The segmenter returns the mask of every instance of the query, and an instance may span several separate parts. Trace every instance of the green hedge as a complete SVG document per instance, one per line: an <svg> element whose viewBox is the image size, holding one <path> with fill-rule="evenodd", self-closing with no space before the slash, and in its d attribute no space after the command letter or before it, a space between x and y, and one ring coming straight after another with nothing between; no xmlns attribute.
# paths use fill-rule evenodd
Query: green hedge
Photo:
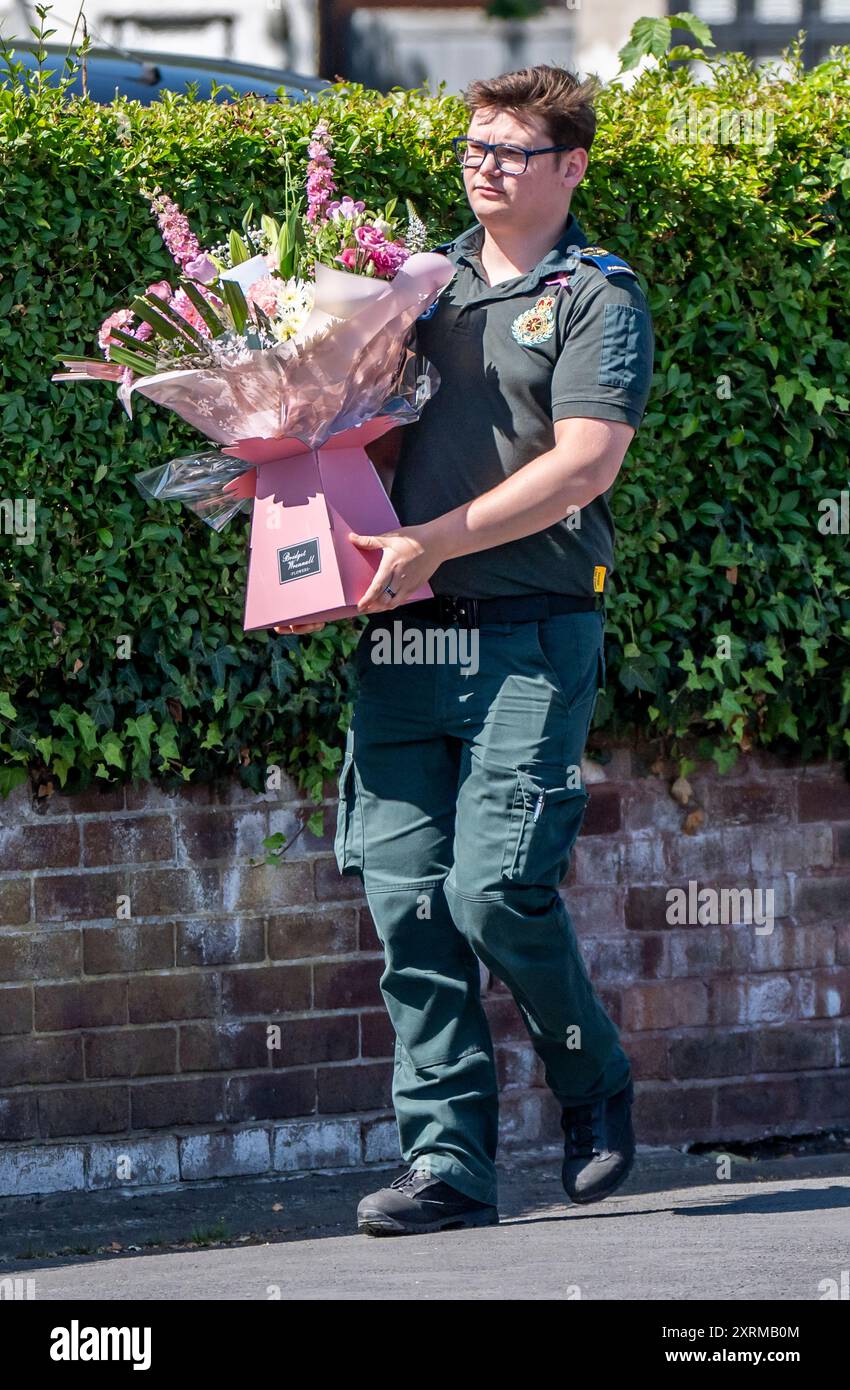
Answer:
<svg viewBox="0 0 850 1390"><path fill-rule="evenodd" d="M820 534L818 503L847 487L848 389L850 50L829 63L779 82L759 75L740 57L716 73L715 87L697 86L684 67L664 61L630 89L605 89L590 171L573 204L590 238L623 254L643 277L657 328L656 375L647 413L615 491L620 561L609 606L609 680L597 727L619 735L637 730L729 764L740 746L798 747L804 756L847 749L849 615L847 535ZM197 443L194 432L140 399L130 423L108 385L50 383L57 354L92 352L98 324L135 289L173 271L140 187L159 184L182 204L203 244L220 240L223 225L238 225L249 202L273 212L283 198L282 150L303 170L315 104L217 104L172 97L144 109L125 100L104 108L44 91L28 98L12 84L0 91L0 435L0 499L35 498L38 530L31 546L0 534L0 784L4 792L28 775L75 790L93 781L208 779L234 770L258 790L271 763L287 769L312 796L337 769L353 691L348 657L361 624L344 621L302 640L241 631L247 536L244 517L217 536L176 504L147 505L133 487L132 475ZM472 221L448 141L466 125L459 98L339 85L321 105L333 133L339 185L354 197L410 196L439 240ZM671 116L689 103L770 113L775 121L775 147L671 140Z"/></svg>

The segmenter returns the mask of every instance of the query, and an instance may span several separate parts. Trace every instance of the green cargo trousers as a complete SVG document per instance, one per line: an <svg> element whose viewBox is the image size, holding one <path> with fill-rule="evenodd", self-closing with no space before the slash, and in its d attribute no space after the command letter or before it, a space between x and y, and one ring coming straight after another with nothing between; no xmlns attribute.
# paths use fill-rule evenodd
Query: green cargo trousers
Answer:
<svg viewBox="0 0 850 1390"><path fill-rule="evenodd" d="M396 1035L392 1092L402 1157L479 1201L497 1202L498 1088L492 1040L480 996L480 960L513 994L552 1091L563 1107L610 1097L626 1085L632 1071L616 1030L590 982L560 889L587 803L579 767L604 671L602 610L554 615L539 621L484 623L472 630L405 615L403 607L369 617L354 654L357 685L340 775L335 855L341 874L359 874L386 961L379 985Z"/></svg>

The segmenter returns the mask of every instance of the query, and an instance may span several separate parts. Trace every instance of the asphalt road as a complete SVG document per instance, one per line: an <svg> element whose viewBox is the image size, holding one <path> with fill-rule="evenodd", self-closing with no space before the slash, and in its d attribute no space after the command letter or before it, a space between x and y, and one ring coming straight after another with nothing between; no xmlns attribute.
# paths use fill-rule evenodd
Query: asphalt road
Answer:
<svg viewBox="0 0 850 1390"><path fill-rule="evenodd" d="M838 1288L850 1269L850 1157L845 1154L755 1162L735 1159L730 1180L716 1179L714 1158L656 1153L644 1155L625 1192L587 1209L569 1208L562 1194L556 1158L513 1159L500 1167L502 1223L497 1227L424 1236L375 1239L356 1233L354 1214L359 1197L389 1181L400 1169L276 1181L235 1179L146 1194L109 1193L0 1201L0 1275L32 1278L37 1300L373 1300L392 1299L453 1300L821 1300L832 1279Z"/></svg>

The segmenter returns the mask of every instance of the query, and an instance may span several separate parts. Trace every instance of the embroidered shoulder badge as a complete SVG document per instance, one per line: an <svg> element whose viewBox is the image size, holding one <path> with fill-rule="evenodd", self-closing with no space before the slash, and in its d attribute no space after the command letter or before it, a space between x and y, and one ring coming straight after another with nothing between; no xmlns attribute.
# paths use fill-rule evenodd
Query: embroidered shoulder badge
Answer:
<svg viewBox="0 0 850 1390"><path fill-rule="evenodd" d="M523 345L533 345L544 341L550 337L555 327L555 317L553 311L555 296L548 294L539 297L533 307L519 314L511 323L511 332L516 341Z"/></svg>

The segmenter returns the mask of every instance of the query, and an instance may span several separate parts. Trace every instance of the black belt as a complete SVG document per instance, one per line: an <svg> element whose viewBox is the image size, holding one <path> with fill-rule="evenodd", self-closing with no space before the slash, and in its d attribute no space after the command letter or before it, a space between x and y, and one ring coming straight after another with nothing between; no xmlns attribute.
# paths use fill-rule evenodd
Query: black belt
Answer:
<svg viewBox="0 0 850 1390"><path fill-rule="evenodd" d="M490 622L509 622L541 620L553 615L563 613L593 611L601 607L601 597L541 593L529 595L513 595L494 598L479 599L454 595L438 594L433 597L400 605L396 608L369 617L387 620L406 615L434 620L442 625L453 624L469 628Z"/></svg>

